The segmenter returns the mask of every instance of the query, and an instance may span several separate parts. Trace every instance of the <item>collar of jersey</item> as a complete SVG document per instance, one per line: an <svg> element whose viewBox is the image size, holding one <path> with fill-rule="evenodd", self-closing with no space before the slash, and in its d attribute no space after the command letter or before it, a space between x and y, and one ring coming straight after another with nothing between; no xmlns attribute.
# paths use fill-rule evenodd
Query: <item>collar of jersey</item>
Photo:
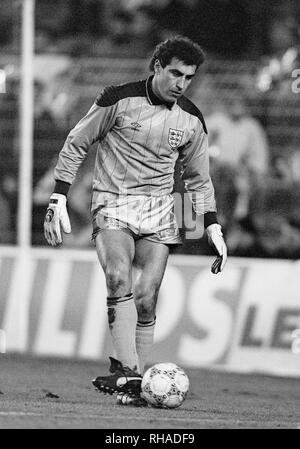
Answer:
<svg viewBox="0 0 300 449"><path fill-rule="evenodd" d="M152 86L152 82L154 75L150 75L146 81L146 88L147 98L150 104L153 105L164 105L170 110L171 110L174 104L174 102L167 102L157 97L153 91Z"/></svg>

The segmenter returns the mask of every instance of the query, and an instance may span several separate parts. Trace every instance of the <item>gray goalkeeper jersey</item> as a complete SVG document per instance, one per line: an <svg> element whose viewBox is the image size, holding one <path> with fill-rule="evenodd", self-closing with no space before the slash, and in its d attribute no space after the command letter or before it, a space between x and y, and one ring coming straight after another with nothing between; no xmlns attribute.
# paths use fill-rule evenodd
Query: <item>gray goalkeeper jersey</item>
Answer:
<svg viewBox="0 0 300 449"><path fill-rule="evenodd" d="M174 169L177 158L181 158L182 168L181 173L186 189L191 195L196 214L216 211L214 190L209 173L208 143L206 127L201 113L195 105L183 95L176 103L166 103L157 98L151 89L153 75L146 80L105 88L87 113L70 132L60 153L55 172L55 179L72 184L78 169L92 143L99 142L97 149L93 182L94 197L105 193L160 196L172 193L174 181Z"/></svg>

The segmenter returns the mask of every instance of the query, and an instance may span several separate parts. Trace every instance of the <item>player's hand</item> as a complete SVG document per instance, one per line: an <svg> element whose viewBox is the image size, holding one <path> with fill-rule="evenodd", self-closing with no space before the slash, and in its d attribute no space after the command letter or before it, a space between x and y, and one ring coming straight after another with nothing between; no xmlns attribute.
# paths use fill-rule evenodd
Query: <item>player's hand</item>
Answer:
<svg viewBox="0 0 300 449"><path fill-rule="evenodd" d="M212 273L216 274L224 269L227 259L227 248L224 240L222 231L220 225L216 223L213 223L206 228L209 243L215 251L218 257L217 258L212 265L211 268Z"/></svg>
<svg viewBox="0 0 300 449"><path fill-rule="evenodd" d="M62 243L62 239L61 228L66 233L71 233L71 227L69 218L66 206L66 196L58 193L53 193L50 198L49 205L46 214L44 222L44 234L47 241L50 245L54 246L58 245Z"/></svg>

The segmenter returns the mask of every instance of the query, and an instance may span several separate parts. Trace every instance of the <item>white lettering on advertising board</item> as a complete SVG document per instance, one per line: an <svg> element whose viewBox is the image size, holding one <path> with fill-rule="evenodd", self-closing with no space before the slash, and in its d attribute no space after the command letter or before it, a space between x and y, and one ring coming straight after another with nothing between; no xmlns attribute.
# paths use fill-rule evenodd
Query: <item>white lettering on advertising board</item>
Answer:
<svg viewBox="0 0 300 449"><path fill-rule="evenodd" d="M180 258L170 258L160 293L157 325L153 355L155 360L177 361L187 366L211 366L217 364L233 370L253 370L290 375L300 375L300 356L295 349L298 340L292 345L296 330L300 328L300 301L298 283L300 276L300 264L287 261L250 261L231 259L222 275L214 276L209 271L210 260L205 258ZM62 251L58 257L53 250L42 254L47 265L44 271L44 279L38 279L39 252L33 252L30 257L16 255L5 291L0 287L0 327L5 336L5 351L10 352L32 352L38 355L76 357L99 360L107 357L109 337L106 310L106 289L104 276L94 258L87 255L89 279L74 301L70 301L70 285L83 284L80 276L83 266L80 254L64 256ZM42 285L38 299L35 294L37 282ZM0 264L0 278L4 273ZM87 288L86 297L81 296ZM67 315L69 325L65 320ZM73 314L76 319L72 321Z"/></svg>
<svg viewBox="0 0 300 449"><path fill-rule="evenodd" d="M36 354L46 355L69 356L73 356L75 352L76 335L69 331L62 331L61 327L63 315L65 308L66 294L70 280L71 262L57 261L51 263L50 271L48 277L45 291L45 295L43 303L34 350Z"/></svg>
<svg viewBox="0 0 300 449"><path fill-rule="evenodd" d="M291 352L292 336L292 331L300 326L300 301L298 284L299 276L299 264L291 263L287 261L267 262L259 261L249 271L241 298L239 311L235 328L235 332L231 347L231 352L227 363L235 369L249 371L253 370L275 372L285 375L293 374L300 375L300 358Z"/></svg>
<svg viewBox="0 0 300 449"><path fill-rule="evenodd" d="M227 303L222 301L222 297L218 296L218 292L226 292L228 296L233 295L238 283L241 273L240 269L232 268L228 264L226 276L218 277L218 278L205 270L196 277L188 293L188 303L189 314L197 325L197 327L205 332L204 338L196 338L186 333L182 337L180 342L179 351L180 358L184 363L198 365L216 363L225 353L229 346L233 322L233 312Z"/></svg>

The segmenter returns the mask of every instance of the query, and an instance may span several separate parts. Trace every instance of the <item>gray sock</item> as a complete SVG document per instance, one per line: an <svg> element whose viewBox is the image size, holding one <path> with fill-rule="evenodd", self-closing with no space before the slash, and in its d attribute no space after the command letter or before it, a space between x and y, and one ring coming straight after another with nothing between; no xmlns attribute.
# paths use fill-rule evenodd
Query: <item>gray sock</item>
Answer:
<svg viewBox="0 0 300 449"><path fill-rule="evenodd" d="M149 354L153 345L154 336L154 332L156 320L146 322L142 322L138 321L136 327L136 348L138 355L141 374L143 374L144 368L149 356Z"/></svg>
<svg viewBox="0 0 300 449"><path fill-rule="evenodd" d="M125 366L127 366L137 372L140 372L138 356L136 349L135 336L137 320L137 312L132 293L122 297L108 297L107 299L108 317L109 327L117 359Z"/></svg>

